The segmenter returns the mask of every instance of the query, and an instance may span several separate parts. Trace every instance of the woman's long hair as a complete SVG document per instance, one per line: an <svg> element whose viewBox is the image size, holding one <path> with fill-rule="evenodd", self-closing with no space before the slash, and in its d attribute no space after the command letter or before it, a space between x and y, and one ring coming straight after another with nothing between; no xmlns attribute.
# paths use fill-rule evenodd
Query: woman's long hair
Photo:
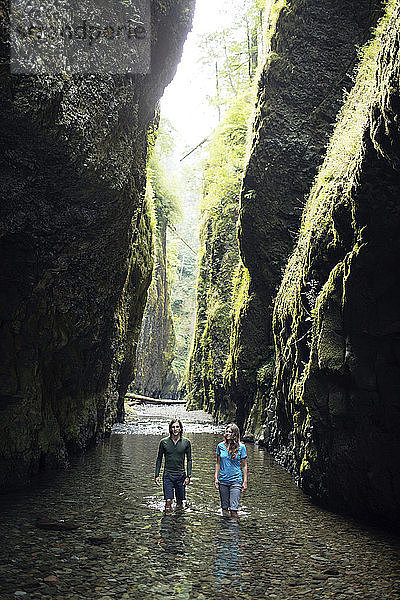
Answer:
<svg viewBox="0 0 400 600"><path fill-rule="evenodd" d="M240 442L240 431L238 427L235 423L231 423L226 426L225 432L229 428L230 428L232 432L231 437L228 441L226 438L226 433L224 435L225 443L228 449L228 453L231 455L231 459L234 459L238 453Z"/></svg>
<svg viewBox="0 0 400 600"><path fill-rule="evenodd" d="M180 427L180 439L182 438L183 428L182 422L179 419L175 418L171 420L169 424L169 433L171 438L172 436L172 426L174 423L178 423Z"/></svg>

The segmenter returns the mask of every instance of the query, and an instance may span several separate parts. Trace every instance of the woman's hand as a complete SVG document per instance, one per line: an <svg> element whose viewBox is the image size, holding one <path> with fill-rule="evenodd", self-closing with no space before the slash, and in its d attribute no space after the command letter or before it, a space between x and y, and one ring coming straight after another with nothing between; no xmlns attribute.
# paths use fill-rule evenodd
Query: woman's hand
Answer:
<svg viewBox="0 0 400 600"><path fill-rule="evenodd" d="M184 486L188 486L190 483L190 478L188 477L186 477L183 483Z"/></svg>
<svg viewBox="0 0 400 600"><path fill-rule="evenodd" d="M243 492L247 490L247 481L243 481L242 486L242 490Z"/></svg>
<svg viewBox="0 0 400 600"><path fill-rule="evenodd" d="M219 490L219 483L218 479L216 479L214 480L214 484L217 490L218 488Z"/></svg>
<svg viewBox="0 0 400 600"><path fill-rule="evenodd" d="M160 481L160 477L156 477L155 479L155 483L159 486L161 485Z"/></svg>

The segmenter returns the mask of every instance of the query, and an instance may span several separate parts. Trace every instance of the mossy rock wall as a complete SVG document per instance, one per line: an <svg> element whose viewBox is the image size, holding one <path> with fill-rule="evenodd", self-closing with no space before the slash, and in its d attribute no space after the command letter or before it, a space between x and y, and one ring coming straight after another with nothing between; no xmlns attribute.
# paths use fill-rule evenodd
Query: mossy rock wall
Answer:
<svg viewBox="0 0 400 600"><path fill-rule="evenodd" d="M400 209L399 205L400 185L400 2L388 3L388 14L379 27L377 37L365 49L354 88L347 99L327 152L327 156L307 202L298 243L286 269L274 310L274 333L276 340L277 366L273 397L269 405L265 444L294 473L302 489L314 497L335 507L361 514L368 513L400 525L400 464L399 441L400 417L400 333L399 310L400 284Z"/></svg>
<svg viewBox="0 0 400 600"><path fill-rule="evenodd" d="M1 143L0 160L2 173L0 295L1 330L0 355L0 487L6 489L21 486L41 468L62 465L70 453L81 450L110 431L112 423L122 415L124 393L133 376L136 343L152 269L151 225L144 197L148 129L153 120L155 105L175 71L192 17L194 3L184 0L167 0L162 3L152 2L152 51L150 72L146 75L121 76L97 75L10 76L6 66L1 67ZM1 45L2 56L7 61L7 46Z"/></svg>
<svg viewBox="0 0 400 600"><path fill-rule="evenodd" d="M189 362L185 393L188 409L203 409L213 414L217 420L221 417L227 419L234 414L234 408L229 402L224 386L223 375L225 363L229 352L230 320L232 305L233 275L239 256L236 234L236 224L238 204L237 199L221 198L216 206L204 212L200 236L201 255L197 291L197 310L194 342Z"/></svg>
<svg viewBox="0 0 400 600"><path fill-rule="evenodd" d="M241 257L248 272L243 274L241 300L234 313L230 354L226 370L226 385L228 393L237 407L236 419L250 437L259 437L265 414L265 402L272 382L273 364L272 307L287 259L295 244L305 197L322 162L335 119L343 99L343 90L351 89L353 70L357 61L357 48L365 42L380 13L380 2L365 0L337 0L295 0L284 2L277 0L272 6L271 18L272 26L268 57L260 77L252 149L243 182L238 232Z"/></svg>
<svg viewBox="0 0 400 600"><path fill-rule="evenodd" d="M167 223L165 219L157 228L155 235L155 244L154 253L155 257L152 281L150 285L137 348L137 359L135 379L133 386L136 392L155 398L161 397L168 377L168 394L174 394L169 377L174 354L175 337L172 312L170 302L170 290L167 273L166 236Z"/></svg>

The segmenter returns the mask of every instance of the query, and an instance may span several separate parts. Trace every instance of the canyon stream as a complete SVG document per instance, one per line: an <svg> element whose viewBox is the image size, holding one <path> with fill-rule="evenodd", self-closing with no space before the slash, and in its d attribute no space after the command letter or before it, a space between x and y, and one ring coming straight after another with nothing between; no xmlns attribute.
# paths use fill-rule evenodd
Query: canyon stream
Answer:
<svg viewBox="0 0 400 600"><path fill-rule="evenodd" d="M400 598L400 539L389 532L325 510L317 506L297 488L290 475L261 447L247 443L249 470L248 489L242 496L238 521L221 516L218 493L213 483L216 445L222 438L222 428L214 425L210 416L198 411L188 412L181 406L136 406L124 424L116 425L110 438L89 451L66 470L52 477L43 477L27 490L1 497L2 562L0 567L1 599L75 600L82 599L114 600L132 599L149 600L273 599L277 600L298 599L383 600ZM191 440L193 452L193 473L185 508L165 515L161 488L154 484L154 469L159 440L168 433L168 420L176 415L184 423L184 435Z"/></svg>

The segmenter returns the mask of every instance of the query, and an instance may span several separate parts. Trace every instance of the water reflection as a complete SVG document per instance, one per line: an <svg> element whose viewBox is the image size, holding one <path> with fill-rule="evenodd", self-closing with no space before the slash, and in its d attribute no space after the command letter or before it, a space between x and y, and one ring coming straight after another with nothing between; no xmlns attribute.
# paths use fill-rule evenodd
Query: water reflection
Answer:
<svg viewBox="0 0 400 600"><path fill-rule="evenodd" d="M240 584L241 578L241 554L239 541L240 531L240 525L237 520L229 518L221 518L217 523L217 525L214 539L215 547L214 573L217 581L217 586L221 591L228 583L231 585L238 585L241 590Z"/></svg>
<svg viewBox="0 0 400 600"><path fill-rule="evenodd" d="M175 514L165 514L162 518L160 524L160 544L162 544L161 549L165 552L174 556L178 555L182 555L190 551L190 542L189 537L187 534L187 526L185 519L184 509L179 508Z"/></svg>

